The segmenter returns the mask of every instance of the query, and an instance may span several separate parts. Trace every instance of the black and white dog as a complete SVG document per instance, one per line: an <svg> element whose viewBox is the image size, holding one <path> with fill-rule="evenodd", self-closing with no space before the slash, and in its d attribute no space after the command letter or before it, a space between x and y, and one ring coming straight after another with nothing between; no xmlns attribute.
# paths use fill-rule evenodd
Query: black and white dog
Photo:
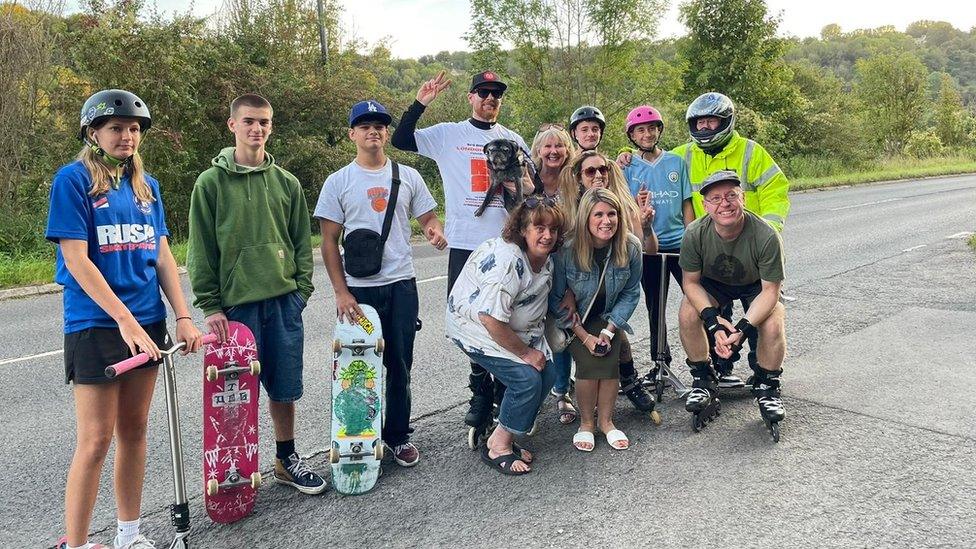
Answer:
<svg viewBox="0 0 976 549"><path fill-rule="evenodd" d="M514 140L497 139L489 142L483 148L489 172L489 186L483 202L475 212L474 216L481 216L496 195L502 193L503 205L509 213L523 201L522 186L522 165L529 165L530 173L537 188L541 189L541 183L538 179L538 175L533 162ZM504 182L515 182L517 191L513 193L504 187Z"/></svg>

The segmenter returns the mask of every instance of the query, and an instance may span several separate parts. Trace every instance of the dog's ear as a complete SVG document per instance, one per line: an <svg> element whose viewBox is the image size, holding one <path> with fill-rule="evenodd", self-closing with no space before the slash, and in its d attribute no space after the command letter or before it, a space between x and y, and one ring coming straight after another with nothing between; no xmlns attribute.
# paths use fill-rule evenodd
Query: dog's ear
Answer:
<svg viewBox="0 0 976 549"><path fill-rule="evenodd" d="M483 153L486 155L484 156L488 156L489 152L488 154L489 147L493 144L493 141L489 141L489 142L485 144L483 148Z"/></svg>
<svg viewBox="0 0 976 549"><path fill-rule="evenodd" d="M508 144L512 147L513 152L516 152L520 150L520 146L519 145L516 141L512 140L506 140Z"/></svg>

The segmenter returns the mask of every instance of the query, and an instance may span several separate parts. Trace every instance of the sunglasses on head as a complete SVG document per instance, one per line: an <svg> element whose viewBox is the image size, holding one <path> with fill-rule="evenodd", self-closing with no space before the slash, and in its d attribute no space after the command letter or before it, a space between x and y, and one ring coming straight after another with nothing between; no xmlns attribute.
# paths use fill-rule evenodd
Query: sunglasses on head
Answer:
<svg viewBox="0 0 976 549"><path fill-rule="evenodd" d="M549 207L554 207L556 204L555 198L544 195L533 194L525 198L525 204L528 209L534 209L542 205Z"/></svg>
<svg viewBox="0 0 976 549"><path fill-rule="evenodd" d="M480 98L484 99L491 95L494 99L500 99L504 94L504 90L499 89L495 88L479 88L474 91Z"/></svg>
<svg viewBox="0 0 976 549"><path fill-rule="evenodd" d="M597 172L604 176L608 174L609 170L608 166L604 165L600 166L592 166L585 168L582 172L584 175L591 178L595 176Z"/></svg>

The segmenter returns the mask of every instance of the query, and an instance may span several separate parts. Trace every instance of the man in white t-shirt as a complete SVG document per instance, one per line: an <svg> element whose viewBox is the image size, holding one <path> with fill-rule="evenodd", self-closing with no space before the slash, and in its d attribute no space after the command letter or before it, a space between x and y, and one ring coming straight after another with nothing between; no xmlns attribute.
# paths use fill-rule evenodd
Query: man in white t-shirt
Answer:
<svg viewBox="0 0 976 549"><path fill-rule="evenodd" d="M419 172L408 166L398 165L399 184L395 196L394 212L387 239L384 244L379 272L366 276L350 266L348 249L345 264L339 250L339 239L344 232L347 238L356 229L365 229L381 234L388 207L393 198L393 162L385 156L384 147L389 137L388 127L392 120L384 106L375 101L363 101L353 106L349 119L349 137L357 146L356 160L326 178L313 215L319 219L322 236L321 253L334 290L339 322L352 322L362 314L359 303L373 306L379 314L385 342L383 361L386 368L386 410L382 439L393 451L396 462L406 468L419 462L419 451L410 441L409 421L411 410L410 376L419 305L410 241L410 217L416 217L429 242L439 250L448 246L435 211L436 203Z"/></svg>
<svg viewBox="0 0 976 549"><path fill-rule="evenodd" d="M499 236L508 216L499 194L480 217L475 217L474 212L482 203L489 185L488 169L483 149L484 145L495 139L513 139L527 154L529 150L521 136L496 122L507 86L494 71L484 71L474 75L467 96L472 109L471 118L460 122L436 124L426 128L416 129L417 122L428 105L451 84L443 71L434 78L424 83L417 93L415 102L405 112L391 139L393 145L402 150L416 152L437 162L444 188L447 239L450 243L448 271L448 295L472 251L485 241ZM491 409L491 399L485 397L493 392L491 381L483 367L471 362L470 385L473 393L471 408L465 418L467 425L479 427L486 421ZM523 182L512 182L512 191Z"/></svg>

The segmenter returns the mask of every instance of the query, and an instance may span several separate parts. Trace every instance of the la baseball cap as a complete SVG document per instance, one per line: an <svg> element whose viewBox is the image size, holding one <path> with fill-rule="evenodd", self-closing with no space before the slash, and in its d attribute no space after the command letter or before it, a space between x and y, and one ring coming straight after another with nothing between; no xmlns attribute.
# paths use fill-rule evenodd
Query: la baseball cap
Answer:
<svg viewBox="0 0 976 549"><path fill-rule="evenodd" d="M471 86L469 91L474 92L477 88L491 83L503 91L507 89L507 85L500 78L497 73L490 71L484 71L473 75Z"/></svg>
<svg viewBox="0 0 976 549"><path fill-rule="evenodd" d="M380 103L374 100L367 100L356 103L351 109L349 117L349 126L353 127L362 122L373 120L379 121L388 127L392 122L392 117L384 106Z"/></svg>
<svg viewBox="0 0 976 549"><path fill-rule="evenodd" d="M710 175L703 181L699 192L703 197L709 187L722 182L729 182L733 183L737 186L741 186L741 182L739 177L736 172L729 170L722 170L714 173Z"/></svg>

